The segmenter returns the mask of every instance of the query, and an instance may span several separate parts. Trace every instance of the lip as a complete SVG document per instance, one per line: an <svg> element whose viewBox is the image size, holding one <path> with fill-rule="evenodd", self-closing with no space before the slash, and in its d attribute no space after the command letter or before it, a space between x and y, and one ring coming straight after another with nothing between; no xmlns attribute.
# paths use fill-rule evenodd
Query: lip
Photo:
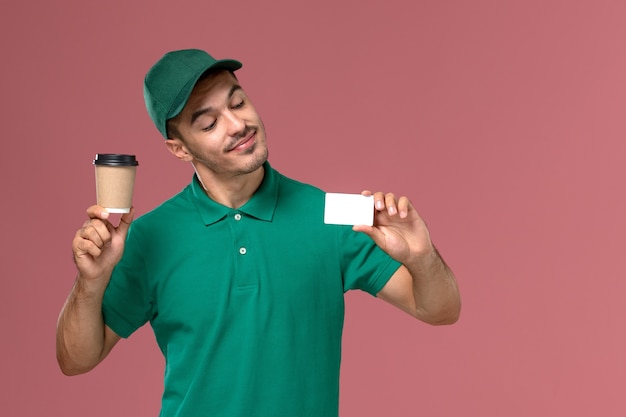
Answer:
<svg viewBox="0 0 626 417"><path fill-rule="evenodd" d="M256 131L252 131L252 132L241 140L236 143L233 147L228 150L228 152L239 151L244 151L248 149L252 146L254 145L256 137Z"/></svg>

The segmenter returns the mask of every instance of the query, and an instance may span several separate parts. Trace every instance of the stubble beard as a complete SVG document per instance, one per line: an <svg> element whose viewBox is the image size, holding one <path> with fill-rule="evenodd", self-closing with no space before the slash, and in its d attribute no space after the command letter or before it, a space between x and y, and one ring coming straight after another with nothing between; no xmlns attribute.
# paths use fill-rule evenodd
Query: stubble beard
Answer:
<svg viewBox="0 0 626 417"><path fill-rule="evenodd" d="M247 127L243 133L233 140L232 146L242 137L244 137L252 130L257 132L257 134L262 131L263 137L263 144L261 145L257 142L249 149L243 152L242 155L247 154L254 154L258 147L262 146L263 148L255 158L242 167L230 173L233 176L238 176L250 174L258 169L267 161L269 153L265 140L265 130L261 122L260 128L254 127ZM218 160L218 158L212 158L211 155L203 155L189 148L190 153L193 157L195 161L215 173L225 173L225 168Z"/></svg>

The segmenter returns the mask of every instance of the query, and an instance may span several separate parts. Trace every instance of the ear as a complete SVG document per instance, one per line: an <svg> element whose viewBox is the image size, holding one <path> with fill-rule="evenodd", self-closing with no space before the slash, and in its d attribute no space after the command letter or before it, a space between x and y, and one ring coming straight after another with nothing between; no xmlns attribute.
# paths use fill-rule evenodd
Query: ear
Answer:
<svg viewBox="0 0 626 417"><path fill-rule="evenodd" d="M183 141L177 138L165 139L165 143L169 151L178 159L187 162L192 162L192 156L189 152Z"/></svg>

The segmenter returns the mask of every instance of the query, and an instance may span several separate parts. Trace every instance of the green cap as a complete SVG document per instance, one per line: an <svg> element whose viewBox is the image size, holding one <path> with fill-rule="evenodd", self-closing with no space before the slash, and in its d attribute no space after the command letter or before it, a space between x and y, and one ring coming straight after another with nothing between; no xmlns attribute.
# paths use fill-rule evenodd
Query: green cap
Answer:
<svg viewBox="0 0 626 417"><path fill-rule="evenodd" d="M198 79L207 71L211 69L220 69L235 71L242 67L241 62L231 59L217 60L204 51L195 49L189 49L167 52L148 72L144 81L144 98L147 110L154 123L163 136L167 139L166 122L180 113L186 104L191 93Z"/></svg>

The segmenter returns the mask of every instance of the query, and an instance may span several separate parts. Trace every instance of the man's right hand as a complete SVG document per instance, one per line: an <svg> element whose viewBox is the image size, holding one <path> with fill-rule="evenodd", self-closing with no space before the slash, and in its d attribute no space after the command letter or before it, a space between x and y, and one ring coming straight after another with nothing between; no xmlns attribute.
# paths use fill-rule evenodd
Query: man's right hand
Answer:
<svg viewBox="0 0 626 417"><path fill-rule="evenodd" d="M121 259L128 230L134 216L134 208L131 208L130 212L122 215L118 226L116 227L109 222L110 214L102 207L95 205L86 209L89 218L75 234L72 244L74 258L80 278L102 289L107 285L114 267Z"/></svg>
<svg viewBox="0 0 626 417"><path fill-rule="evenodd" d="M134 209L122 215L118 227L113 226L109 220L110 214L102 207L95 205L86 209L89 219L76 233L72 242L72 248L78 273L74 286L61 312L57 325L56 347L59 366L65 375L76 375L89 371L105 358L121 337L104 324L102 312L103 295L110 279L113 269L122 256L128 231L134 215Z"/></svg>

